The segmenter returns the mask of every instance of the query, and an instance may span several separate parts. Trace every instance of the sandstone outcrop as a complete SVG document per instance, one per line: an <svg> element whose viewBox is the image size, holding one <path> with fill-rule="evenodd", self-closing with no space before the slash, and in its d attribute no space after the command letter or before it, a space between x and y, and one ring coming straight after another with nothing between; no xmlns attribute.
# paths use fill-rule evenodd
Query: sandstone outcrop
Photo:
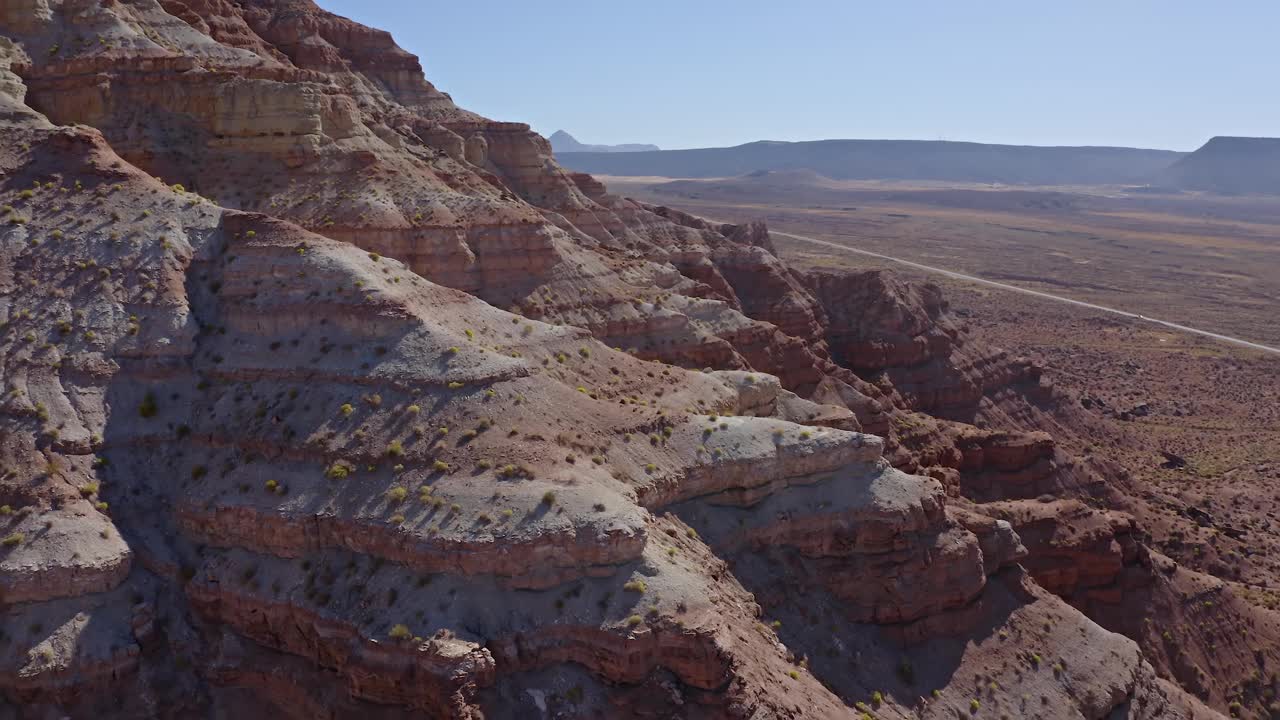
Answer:
<svg viewBox="0 0 1280 720"><path fill-rule="evenodd" d="M884 373L911 408L960 421L973 421L982 400L1008 387L1037 388L1040 382L1040 370L1025 359L1013 358L1003 351L976 347L966 342L962 326L949 314L940 290L934 285L911 285L885 271L878 270L853 273L814 270L803 277L829 318L825 334L834 360L868 377Z"/></svg>

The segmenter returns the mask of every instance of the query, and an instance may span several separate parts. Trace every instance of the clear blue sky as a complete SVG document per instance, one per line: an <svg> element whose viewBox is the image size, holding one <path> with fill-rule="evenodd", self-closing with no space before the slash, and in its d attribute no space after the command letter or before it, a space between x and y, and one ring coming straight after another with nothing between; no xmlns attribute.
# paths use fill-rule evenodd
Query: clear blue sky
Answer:
<svg viewBox="0 0 1280 720"><path fill-rule="evenodd" d="M881 138L944 139L1047 145L1120 145L1190 150L1213 135L1280 135L1280 39L1280 4L1273 0L1210 2L1206 0L961 0L858 2L851 0L650 0L628 3L594 0L451 2L412 0L317 0L325 9L391 31L398 43L421 58L428 78L464 107L496 119L527 122L545 135L563 127L585 143L653 142L667 148L722 146L763 139Z"/></svg>

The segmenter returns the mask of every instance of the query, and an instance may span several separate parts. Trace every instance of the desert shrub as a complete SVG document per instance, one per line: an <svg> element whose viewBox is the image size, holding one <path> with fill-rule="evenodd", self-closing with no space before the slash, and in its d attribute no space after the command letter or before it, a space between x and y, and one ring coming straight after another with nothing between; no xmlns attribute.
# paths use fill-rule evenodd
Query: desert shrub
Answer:
<svg viewBox="0 0 1280 720"><path fill-rule="evenodd" d="M639 579L626 582L623 587L625 591L643 594L647 589L647 584L642 580Z"/></svg>
<svg viewBox="0 0 1280 720"><path fill-rule="evenodd" d="M434 470L438 472L443 472L447 471L450 467L448 463L441 460L436 460L433 464Z"/></svg>
<svg viewBox="0 0 1280 720"><path fill-rule="evenodd" d="M643 623L643 619L640 615L637 614L629 616L626 620L626 626L633 627Z"/></svg>
<svg viewBox="0 0 1280 720"><path fill-rule="evenodd" d="M387 497L390 503L399 503L406 499L409 491L404 487L400 486L396 486L387 491Z"/></svg>
<svg viewBox="0 0 1280 720"><path fill-rule="evenodd" d="M388 456L398 457L404 455L404 449L402 443L398 440L394 440L388 444L386 452Z"/></svg>
<svg viewBox="0 0 1280 720"><path fill-rule="evenodd" d="M909 659L903 658L900 662L897 668L897 674L904 684L909 685L914 684L915 678L913 665Z"/></svg>
<svg viewBox="0 0 1280 720"><path fill-rule="evenodd" d="M412 634L406 625L402 624L396 624L389 630L388 635L391 639L398 640L406 640L412 637Z"/></svg>
<svg viewBox="0 0 1280 720"><path fill-rule="evenodd" d="M346 403L339 407L340 413L344 416L350 416L354 411L354 407L350 403Z"/></svg>
<svg viewBox="0 0 1280 720"><path fill-rule="evenodd" d="M26 536L20 532L14 532L5 537L0 543L1 544L6 547L13 547L22 543Z"/></svg>
<svg viewBox="0 0 1280 720"><path fill-rule="evenodd" d="M143 418L152 418L158 413L158 407L155 396L152 392L147 392L144 397L138 408L139 415Z"/></svg>
<svg viewBox="0 0 1280 720"><path fill-rule="evenodd" d="M351 465L343 461L335 461L326 471L326 476L331 479L344 479L348 477L353 469Z"/></svg>
<svg viewBox="0 0 1280 720"><path fill-rule="evenodd" d="M548 490L542 497L542 503L549 505L553 505L556 500L556 494L552 491Z"/></svg>
<svg viewBox="0 0 1280 720"><path fill-rule="evenodd" d="M412 404L407 407L406 410L409 414L414 415L419 414L421 410L420 406L416 404Z"/></svg>

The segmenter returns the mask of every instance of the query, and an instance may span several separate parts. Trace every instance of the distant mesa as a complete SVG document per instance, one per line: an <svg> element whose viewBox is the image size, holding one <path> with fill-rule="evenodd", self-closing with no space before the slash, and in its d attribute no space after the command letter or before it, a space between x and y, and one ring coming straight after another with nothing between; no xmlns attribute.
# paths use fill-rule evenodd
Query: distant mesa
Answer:
<svg viewBox="0 0 1280 720"><path fill-rule="evenodd" d="M688 178L719 178L740 176L759 171L807 170L836 180L915 180L1042 185L1146 183L1187 154L1173 151L1116 147L1055 147L1000 145L965 142L904 140L824 140L799 142L760 141L732 147L626 153L574 152L559 156L562 164L576 171L619 176L658 176Z"/></svg>
<svg viewBox="0 0 1280 720"><path fill-rule="evenodd" d="M1200 148L1178 160L1159 175L1157 184L1164 187L1228 194L1280 194L1280 138L1216 136L1212 138Z"/></svg>
<svg viewBox="0 0 1280 720"><path fill-rule="evenodd" d="M548 138L557 157L564 153L590 152L595 153L628 153L661 150L658 146L651 144L625 144L611 145L582 143L568 133L562 130L558 130Z"/></svg>

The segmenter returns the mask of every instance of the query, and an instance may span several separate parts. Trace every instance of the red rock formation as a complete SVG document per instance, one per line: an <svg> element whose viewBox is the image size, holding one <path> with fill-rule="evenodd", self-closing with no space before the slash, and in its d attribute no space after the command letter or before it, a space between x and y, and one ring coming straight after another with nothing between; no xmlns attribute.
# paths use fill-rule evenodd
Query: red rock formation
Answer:
<svg viewBox="0 0 1280 720"><path fill-rule="evenodd" d="M1045 678L1002 675L1000 705L1028 690L1090 718L1151 701L1169 718L1180 712L1132 643L1105 631L1024 577L1013 527L947 508L949 494L1009 498L1062 480L1050 440L968 428L912 412L958 413L1035 373L964 345L936 297L881 278L862 284L801 278L777 258L763 225L720 225L611 196L600 184L556 167L546 141L521 124L490 121L458 108L389 37L298 0L114 2L0 3L0 249L0 374L3 378L0 577L9 652L0 668L0 693L33 716L258 713L390 714L388 707L438 717L517 716L515 698L534 698L566 716L857 717L872 687L892 688L879 712L933 716L967 706L959 679L1012 656L963 646L977 627L1005 627L1070 655L1071 692ZM834 641L877 660L853 674L808 665ZM949 695L935 703L892 678L902 652ZM92 698L106 687L125 700L100 710ZM949 654L930 660L921 648L943 636ZM763 625L765 612L789 616L786 625Z"/></svg>
<svg viewBox="0 0 1280 720"><path fill-rule="evenodd" d="M803 278L831 319L825 332L834 360L869 378L884 372L911 408L954 419L971 422L983 398L1008 387L1035 388L1039 386L1039 370L1024 359L1011 358L1003 351L975 347L966 341L962 327L951 317L939 289L933 285L909 285L888 272L878 270L859 272L812 271Z"/></svg>

